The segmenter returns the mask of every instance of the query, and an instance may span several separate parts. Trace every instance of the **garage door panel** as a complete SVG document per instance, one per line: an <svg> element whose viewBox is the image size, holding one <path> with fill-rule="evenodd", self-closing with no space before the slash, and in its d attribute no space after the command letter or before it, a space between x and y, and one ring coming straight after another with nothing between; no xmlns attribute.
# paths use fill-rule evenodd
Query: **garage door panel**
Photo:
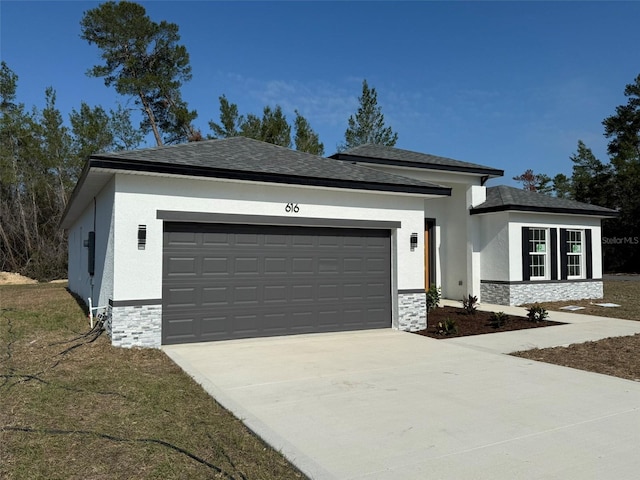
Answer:
<svg viewBox="0 0 640 480"><path fill-rule="evenodd" d="M375 257L377 258L368 258L366 262L366 274L382 274L387 271L387 263L384 259Z"/></svg>
<svg viewBox="0 0 640 480"><path fill-rule="evenodd" d="M163 260L163 343L178 343L251 337L372 328L389 328L391 323L390 236L389 231L297 227L275 227L240 225L166 223Z"/></svg>
<svg viewBox="0 0 640 480"><path fill-rule="evenodd" d="M338 284L334 283L326 283L322 284L319 284L317 290L318 294L317 297L320 302L325 301L337 301L339 298L339 293L338 295L339 288Z"/></svg>
<svg viewBox="0 0 640 480"><path fill-rule="evenodd" d="M222 257L202 257L201 262L201 272L203 276L208 276L212 275L221 276L229 276L229 262L228 258Z"/></svg>
<svg viewBox="0 0 640 480"><path fill-rule="evenodd" d="M167 269L167 274L175 276L186 276L184 275L196 276L198 273L198 267L196 262L196 258L192 256L193 257L170 257L168 262Z"/></svg>
<svg viewBox="0 0 640 480"><path fill-rule="evenodd" d="M342 243L341 237L334 235L322 235L318 237L317 246L320 248L335 249L339 249Z"/></svg>
<svg viewBox="0 0 640 480"><path fill-rule="evenodd" d="M311 274L315 273L314 258L310 257L293 257L292 260L292 269L291 273L295 275L298 274Z"/></svg>
<svg viewBox="0 0 640 480"><path fill-rule="evenodd" d="M286 275L288 266L287 258L283 257L273 257L269 256L264 258L264 275Z"/></svg>
<svg viewBox="0 0 640 480"><path fill-rule="evenodd" d="M234 292L233 299L234 304L241 305L257 305L259 300L259 288L256 286L242 286L240 287L234 287L233 292Z"/></svg>
<svg viewBox="0 0 640 480"><path fill-rule="evenodd" d="M231 245L230 240L231 235L227 233L221 232L215 233L203 233L201 237L201 241L202 245L219 246L227 246Z"/></svg>
<svg viewBox="0 0 640 480"><path fill-rule="evenodd" d="M259 332L258 325L259 327L259 317L257 313L256 314L238 315L234 315L232 318L232 326L233 330L241 336L245 335L252 336L258 336Z"/></svg>
<svg viewBox="0 0 640 480"><path fill-rule="evenodd" d="M237 247L242 247L259 246L259 235L255 233L236 233L234 237L235 239L234 245Z"/></svg>
<svg viewBox="0 0 640 480"><path fill-rule="evenodd" d="M265 247L273 248L278 247L284 247L286 248L288 244L287 239L288 241L288 236L284 234L272 234L264 237L264 243Z"/></svg>
<svg viewBox="0 0 640 480"><path fill-rule="evenodd" d="M171 328L172 336L180 339L193 341L198 338L197 332L195 332L195 329L199 324L194 316L182 316L179 318L171 318L167 320L167 326Z"/></svg>
<svg viewBox="0 0 640 480"><path fill-rule="evenodd" d="M198 289L192 287L188 288L168 288L163 296L166 296L170 308L175 309L181 309L187 307L194 307L199 304L198 293Z"/></svg>
<svg viewBox="0 0 640 480"><path fill-rule="evenodd" d="M220 307L228 305L232 303L231 291L228 287L224 286L220 286L218 287L202 287L201 292L202 290L202 301L201 303L203 307Z"/></svg>
<svg viewBox="0 0 640 480"><path fill-rule="evenodd" d="M189 245L196 245L197 243L196 236L197 238L196 232L182 231L176 231L169 234L167 245L180 245L184 246Z"/></svg>
<svg viewBox="0 0 640 480"><path fill-rule="evenodd" d="M314 296L315 288L313 284L310 283L305 285L298 285L298 284L290 286L291 295L290 300L293 302L314 302Z"/></svg>
<svg viewBox="0 0 640 480"><path fill-rule="evenodd" d="M312 236L306 235L297 235L293 234L291 239L291 243L292 247L314 247L314 240Z"/></svg>
<svg viewBox="0 0 640 480"><path fill-rule="evenodd" d="M258 275L260 272L260 263L257 257L236 257L234 263L234 268L233 273L237 275Z"/></svg>
<svg viewBox="0 0 640 480"><path fill-rule="evenodd" d="M360 283L346 283L343 288L343 299L347 301L351 300L358 301L363 298L369 298L367 285Z"/></svg>
<svg viewBox="0 0 640 480"><path fill-rule="evenodd" d="M363 272L364 259L360 257L349 257L344 259L343 266L343 270L345 274L354 273L359 275Z"/></svg>
<svg viewBox="0 0 640 480"><path fill-rule="evenodd" d="M264 294L264 302L268 304L278 303L281 304L286 304L287 300L287 294L289 290L286 285L266 285L263 292Z"/></svg>

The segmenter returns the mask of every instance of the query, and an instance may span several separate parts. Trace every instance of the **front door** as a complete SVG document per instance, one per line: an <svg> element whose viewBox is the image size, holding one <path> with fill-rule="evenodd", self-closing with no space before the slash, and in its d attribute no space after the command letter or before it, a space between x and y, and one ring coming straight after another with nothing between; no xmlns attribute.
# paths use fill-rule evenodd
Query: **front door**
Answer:
<svg viewBox="0 0 640 480"><path fill-rule="evenodd" d="M436 282L435 261L435 251L434 247L435 243L435 219L425 219L424 244L424 258L425 290L428 290Z"/></svg>

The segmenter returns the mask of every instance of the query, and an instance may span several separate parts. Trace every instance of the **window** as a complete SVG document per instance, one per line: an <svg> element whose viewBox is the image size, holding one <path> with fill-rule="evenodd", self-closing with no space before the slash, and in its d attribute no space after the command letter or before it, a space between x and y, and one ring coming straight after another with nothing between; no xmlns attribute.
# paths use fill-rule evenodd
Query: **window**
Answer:
<svg viewBox="0 0 640 480"><path fill-rule="evenodd" d="M583 235L581 230L567 230L566 235L567 274L569 279L576 278L583 278L583 246L582 241Z"/></svg>
<svg viewBox="0 0 640 480"><path fill-rule="evenodd" d="M546 279L548 276L548 258L547 237L547 230L542 228L529 228L528 242L529 264L529 279Z"/></svg>

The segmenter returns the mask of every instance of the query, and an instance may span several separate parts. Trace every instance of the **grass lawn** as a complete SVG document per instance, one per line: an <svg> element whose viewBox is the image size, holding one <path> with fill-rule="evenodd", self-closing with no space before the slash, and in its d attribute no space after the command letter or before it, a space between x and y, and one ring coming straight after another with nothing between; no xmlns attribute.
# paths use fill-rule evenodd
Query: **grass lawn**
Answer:
<svg viewBox="0 0 640 480"><path fill-rule="evenodd" d="M604 280L604 299L555 302L540 302L548 310L560 310L561 307L569 305L583 306L585 309L576 311L571 313L577 313L632 320L640 320L640 281L622 281ZM609 308L597 306L596 303L612 303L619 304L621 307Z"/></svg>
<svg viewBox="0 0 640 480"><path fill-rule="evenodd" d="M90 328L82 309L65 289L66 284L0 285L0 479L90 479L171 478L206 479L215 478L238 479L299 479L305 477L283 457L250 432L242 423L218 404L160 350L113 348L106 336L83 336Z"/></svg>

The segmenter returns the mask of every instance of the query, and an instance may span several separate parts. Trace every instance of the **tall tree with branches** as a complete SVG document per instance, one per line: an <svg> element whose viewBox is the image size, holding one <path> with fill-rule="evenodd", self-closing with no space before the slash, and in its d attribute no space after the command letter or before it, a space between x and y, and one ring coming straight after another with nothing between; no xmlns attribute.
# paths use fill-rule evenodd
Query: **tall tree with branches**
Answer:
<svg viewBox="0 0 640 480"><path fill-rule="evenodd" d="M180 89L183 83L191 79L191 69L186 48L178 43L180 39L177 25L163 21L156 23L147 16L145 8L135 3L124 1L117 2L109 1L84 13L81 23L81 38L99 47L103 64L93 66L88 72L89 76L102 77L106 86L114 86L117 93L124 96L133 97L137 106L142 110L144 120L140 124L145 133L151 131L158 145L199 139L200 133L191 125L197 114L195 110L189 110L187 104L181 97Z"/></svg>
<svg viewBox="0 0 640 480"><path fill-rule="evenodd" d="M624 94L627 99L627 103L616 107L615 114L608 117L602 122L605 128L605 136L610 139L608 145L608 151L614 171L614 187L606 193L614 198L615 206L619 211L619 217L614 220L606 220L605 227L607 235L617 237L637 240L640 236L640 174L640 74L632 83L625 86ZM605 249L606 253L618 261L611 266L616 270L631 272L640 271L640 250L635 242L616 246L615 252L610 252Z"/></svg>
<svg viewBox="0 0 640 480"><path fill-rule="evenodd" d="M362 95L358 98L359 102L359 107L357 113L349 117L348 122L348 127L345 133L345 141L343 145L339 146L339 150L346 150L360 145L369 143L390 146L394 146L398 139L398 134L394 132L390 126L385 126L384 116L378 102L376 89L369 87L365 78L362 85Z"/></svg>

